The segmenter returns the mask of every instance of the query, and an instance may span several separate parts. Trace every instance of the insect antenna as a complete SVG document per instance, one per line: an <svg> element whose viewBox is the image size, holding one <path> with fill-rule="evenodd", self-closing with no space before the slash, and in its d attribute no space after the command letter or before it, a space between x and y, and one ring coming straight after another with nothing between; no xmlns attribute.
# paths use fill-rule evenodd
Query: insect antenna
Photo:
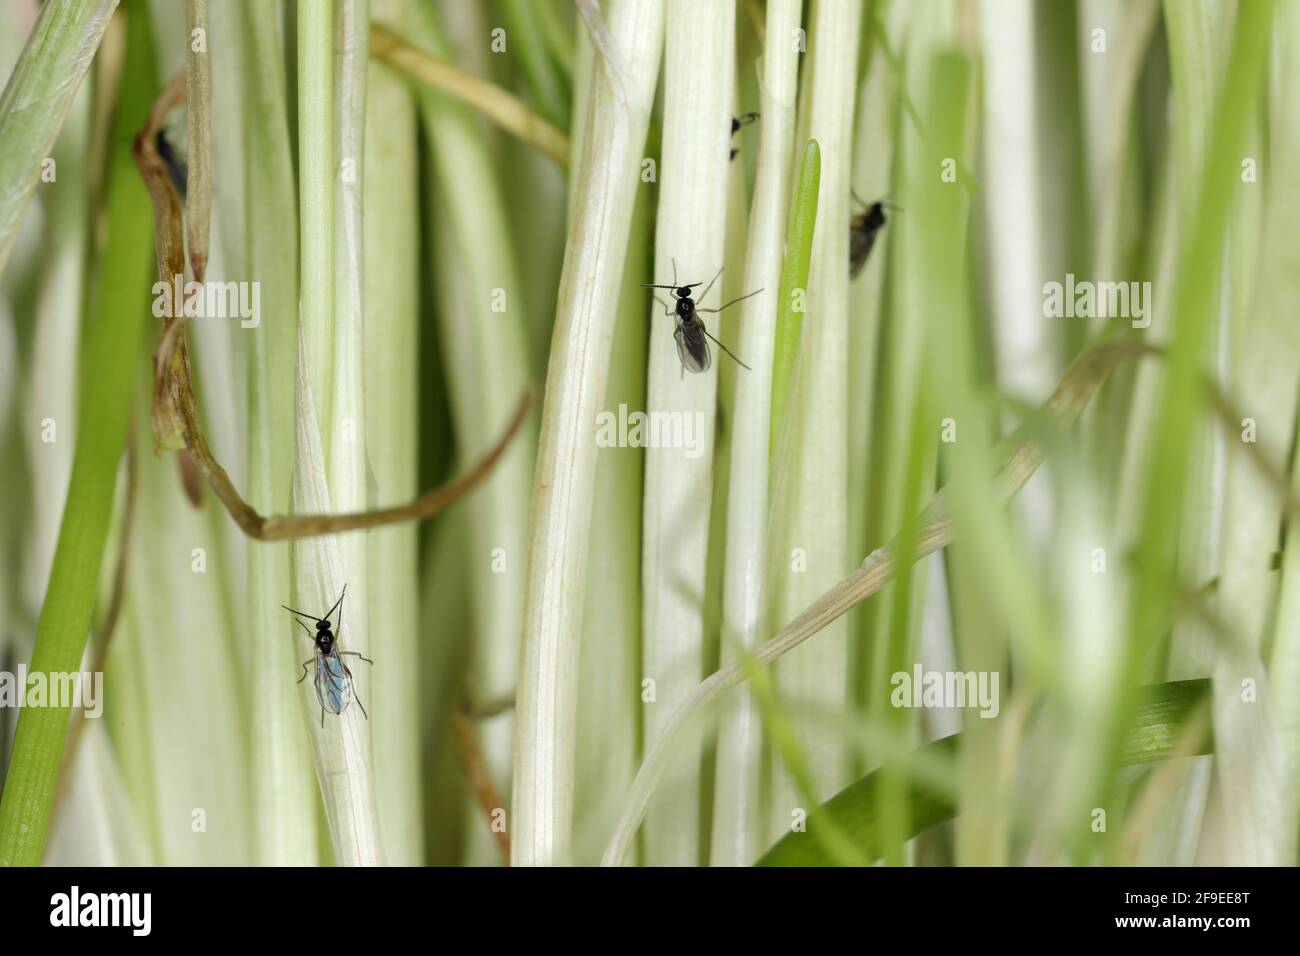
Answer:
<svg viewBox="0 0 1300 956"><path fill-rule="evenodd" d="M346 584L345 582L340 597L336 603L327 614L324 619L328 621L329 619L342 603L346 593Z"/></svg>
<svg viewBox="0 0 1300 956"><path fill-rule="evenodd" d="M892 211L903 211L898 207L888 200L888 193L877 202L883 208ZM873 204L868 203L856 194L856 190L850 189L851 196L857 203L865 209L870 209Z"/></svg>
<svg viewBox="0 0 1300 956"><path fill-rule="evenodd" d="M281 607L295 614L312 620L318 622L322 619L306 613L281 605Z"/></svg>
<svg viewBox="0 0 1300 956"><path fill-rule="evenodd" d="M716 344L739 364L748 370L753 371L751 367L741 360L726 346L705 329L703 329L705 335Z"/></svg>

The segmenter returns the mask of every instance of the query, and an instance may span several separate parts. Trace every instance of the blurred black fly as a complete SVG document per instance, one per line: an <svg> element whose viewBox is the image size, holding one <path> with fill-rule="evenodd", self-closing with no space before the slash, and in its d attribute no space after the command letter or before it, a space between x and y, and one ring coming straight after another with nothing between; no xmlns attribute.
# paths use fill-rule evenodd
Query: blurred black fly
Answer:
<svg viewBox="0 0 1300 956"><path fill-rule="evenodd" d="M760 114L756 112L750 112L738 117L733 117L731 121L731 134L733 138L742 126L748 125L756 121L760 118ZM733 160L740 150L733 147L730 151L729 160Z"/></svg>
<svg viewBox="0 0 1300 956"><path fill-rule="evenodd" d="M342 660L342 656L355 656L368 663L374 663L356 651L339 651L338 638L341 633L342 605L346 590L345 584L340 598L323 619L283 606L286 611L315 622L315 634L299 620L294 619L307 633L315 648L314 656L302 664L303 674L298 683L308 676L307 665L315 663L314 687L321 709L321 725L323 729L325 711L339 716L346 708L350 699L355 698L364 716L368 719L368 715L356 692L352 673ZM336 609L339 613L338 636L333 631L330 618Z"/></svg>
<svg viewBox="0 0 1300 956"><path fill-rule="evenodd" d="M897 211L897 207L880 200L868 205L853 193L853 199L863 207L863 211L852 216L850 228L850 278L856 277L865 265L879 232L885 225L887 221L885 210Z"/></svg>
<svg viewBox="0 0 1300 956"><path fill-rule="evenodd" d="M665 315L676 315L676 329L674 333L680 360L685 371L702 374L711 367L711 355L707 340L712 341L744 368L752 370L722 343L706 330L699 313L718 313L731 305L764 291L760 289L730 301L715 309L698 308L691 291L703 283L699 282L678 286L676 279L675 259L673 265L673 281L672 285L656 284L641 284L645 288L670 289L676 305L666 303L656 295L655 300L665 307ZM722 273L720 268L699 298L703 300Z"/></svg>
<svg viewBox="0 0 1300 956"><path fill-rule="evenodd" d="M185 162L180 158L162 130L159 130L155 137L155 147L181 200L186 200L188 171Z"/></svg>

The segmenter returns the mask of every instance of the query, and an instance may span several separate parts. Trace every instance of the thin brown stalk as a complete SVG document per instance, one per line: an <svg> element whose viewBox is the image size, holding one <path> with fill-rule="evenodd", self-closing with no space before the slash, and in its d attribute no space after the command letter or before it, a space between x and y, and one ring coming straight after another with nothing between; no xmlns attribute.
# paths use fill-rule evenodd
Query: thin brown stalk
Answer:
<svg viewBox="0 0 1300 956"><path fill-rule="evenodd" d="M511 693L504 696L478 701L467 698L462 705L461 712L468 718L478 720L494 717L506 712L515 706L515 695Z"/></svg>
<svg viewBox="0 0 1300 956"><path fill-rule="evenodd" d="M568 165L569 143L564 133L536 113L524 102L494 84L481 79L430 53L406 43L385 27L372 23L370 38L370 54L389 66L445 93L472 107L513 135L536 146L563 167Z"/></svg>
<svg viewBox="0 0 1300 956"><path fill-rule="evenodd" d="M156 265L160 281L170 285L174 276L185 273L185 243L181 205L164 163L155 146L155 137L168 113L182 102L186 95L186 75L181 70L167 83L155 104L144 129L137 136L133 145L133 156L149 192L154 211ZM174 302L170 314L163 316L163 331L154 355L155 374L153 427L155 448L177 449L183 446L178 420L172 403L167 400L166 389L168 378L165 371L187 364L183 334L185 318L184 309Z"/></svg>
<svg viewBox="0 0 1300 956"><path fill-rule="evenodd" d="M466 472L443 485L426 492L408 504L352 513L262 516L238 494L226 472L211 454L201 428L186 368L184 382L178 393L184 425L185 444L202 474L241 529L249 536L259 540L290 540L382 526L407 521L427 520L444 510L487 478L525 422L532 398L529 391L523 395L511 421L493 449Z"/></svg>
<svg viewBox="0 0 1300 956"><path fill-rule="evenodd" d="M225 470L212 454L203 431L194 394L184 333L184 309L172 309L182 314L163 316L163 330L155 355L155 386L153 400L153 423L156 448L184 449L239 527L250 537L260 540L290 540L431 518L474 489L490 474L524 424L532 399L530 390L522 396L514 416L495 446L465 473L438 488L431 489L407 504L353 513L262 516L238 493ZM157 101L144 130L135 138L133 156L149 191L154 208L156 259L160 280L166 283L185 270L185 246L180 202L164 164L155 147L154 137L167 113L185 98L185 73L175 75Z"/></svg>
<svg viewBox="0 0 1300 956"><path fill-rule="evenodd" d="M1244 452L1274 491L1287 514L1294 520L1300 520L1300 498L1293 492L1285 468L1270 459L1262 446L1256 442L1243 442ZM1210 406L1227 432L1239 434L1244 417L1228 395L1214 382L1206 382Z"/></svg>
<svg viewBox="0 0 1300 956"><path fill-rule="evenodd" d="M495 826L495 816L504 806L492 780L486 763L468 715L460 710L452 713L452 729L458 752L476 802L483 811L486 821L503 856L504 865L509 866L510 856L509 836L504 827Z"/></svg>

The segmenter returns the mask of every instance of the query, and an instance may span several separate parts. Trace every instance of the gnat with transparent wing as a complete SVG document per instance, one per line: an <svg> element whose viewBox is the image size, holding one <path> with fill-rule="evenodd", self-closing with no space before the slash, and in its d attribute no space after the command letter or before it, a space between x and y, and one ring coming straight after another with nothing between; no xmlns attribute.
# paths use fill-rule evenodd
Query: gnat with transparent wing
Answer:
<svg viewBox="0 0 1300 956"><path fill-rule="evenodd" d="M355 651L340 651L339 644L342 628L342 606L346 591L346 583L339 599L323 619L282 605L285 609L298 616L315 622L315 634L300 620L294 619L304 630L314 645L314 657L302 663L303 673L297 683L301 683L308 675L308 664L315 664L314 687L321 710L321 725L323 729L326 711L339 716L346 708L350 699L356 699L364 717L368 720L368 715L356 692L352 672L342 660L343 656L355 656L372 665L372 660ZM338 610L338 635L334 632L330 617Z"/></svg>
<svg viewBox="0 0 1300 956"><path fill-rule="evenodd" d="M676 279L676 267L673 259L673 284L642 284L642 288L670 289L675 300L675 306L665 302L656 295L654 300L665 308L665 315L675 315L677 325L674 335L683 369L694 373L703 373L711 367L711 355L707 340L712 341L744 368L751 369L707 330L700 317L701 313L719 313L730 306L761 292L761 288L732 300L715 309L698 308L691 291L704 283L700 282L678 286ZM721 267L699 298L702 302L722 272Z"/></svg>

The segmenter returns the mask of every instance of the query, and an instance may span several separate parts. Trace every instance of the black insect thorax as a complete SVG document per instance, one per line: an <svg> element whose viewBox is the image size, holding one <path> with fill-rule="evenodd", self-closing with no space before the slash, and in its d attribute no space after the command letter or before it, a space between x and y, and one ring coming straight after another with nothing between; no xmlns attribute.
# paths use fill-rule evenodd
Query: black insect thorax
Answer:
<svg viewBox="0 0 1300 956"><path fill-rule="evenodd" d="M862 214L860 218L861 227L875 231L884 225L886 221L882 202L876 202L871 205L866 213Z"/></svg>
<svg viewBox="0 0 1300 956"><path fill-rule="evenodd" d="M675 310L677 315L685 321L690 321L694 319L695 315L695 304L689 293L689 289L683 289L678 292L679 297L677 300Z"/></svg>
<svg viewBox="0 0 1300 956"><path fill-rule="evenodd" d="M329 622L323 621L317 624L317 635L315 641L317 648L322 654L327 656L331 653L334 639Z"/></svg>

